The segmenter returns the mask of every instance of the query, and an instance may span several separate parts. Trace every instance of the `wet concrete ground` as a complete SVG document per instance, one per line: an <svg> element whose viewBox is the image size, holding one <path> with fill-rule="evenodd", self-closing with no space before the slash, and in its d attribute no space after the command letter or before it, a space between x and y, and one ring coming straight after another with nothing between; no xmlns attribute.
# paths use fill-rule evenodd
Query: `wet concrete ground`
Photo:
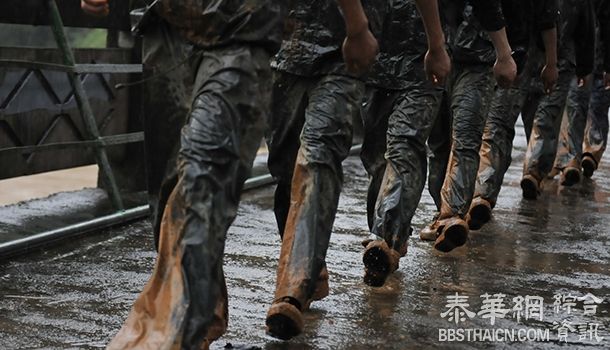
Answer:
<svg viewBox="0 0 610 350"><path fill-rule="evenodd" d="M382 288L371 288L362 283L361 240L367 237L365 214L366 176L357 157L345 161L345 185L327 259L330 275L331 294L305 314L305 333L287 343L265 336L264 318L273 296L279 241L272 211L272 187L246 193L236 221L228 235L225 266L230 297L230 321L228 333L213 348L220 349L228 343L254 345L267 349L383 349L469 348L610 349L610 157L606 156L594 178L572 188L561 188L554 180L546 185L542 198L535 202L522 200L519 186L525 141L521 130L517 136L517 149L491 223L478 232L472 232L467 246L448 254L436 253L429 242L420 241L417 235L411 237L409 251L398 270ZM148 221L142 221L128 226L102 232L46 251L0 264L0 348L102 348L117 331L151 272L155 255ZM516 322L511 311L493 326L482 316L467 317L457 325L440 316L447 310L447 297L456 293L469 297L468 309L477 313L482 307L482 294L504 293L505 307L512 308L514 297L539 296L544 300L543 319ZM439 342L439 332L448 328L550 329L550 342L496 342L488 341L448 343ZM566 309L555 314L553 302L556 294L580 297L588 293L604 299L594 315L584 315L583 301L577 301L568 316ZM425 193L413 223L417 232L432 218L434 208L431 198ZM577 324L588 324L592 328L596 323L601 342L591 339L580 339ZM565 320L572 323L567 342L559 339L555 328Z"/></svg>

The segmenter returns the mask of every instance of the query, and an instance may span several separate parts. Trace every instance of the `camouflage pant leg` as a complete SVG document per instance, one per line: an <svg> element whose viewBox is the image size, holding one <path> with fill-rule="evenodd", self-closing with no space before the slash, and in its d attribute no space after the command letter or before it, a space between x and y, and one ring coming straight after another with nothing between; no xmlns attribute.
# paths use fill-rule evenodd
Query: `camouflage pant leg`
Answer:
<svg viewBox="0 0 610 350"><path fill-rule="evenodd" d="M530 90L526 95L525 100L521 109L521 119L523 122L523 128L525 132L525 140L527 144L532 134L532 128L534 124L534 118L536 115L536 111L544 94L540 92Z"/></svg>
<svg viewBox="0 0 610 350"><path fill-rule="evenodd" d="M194 75L191 68L185 61L190 54L192 46L188 44L165 22L160 21L157 25L148 28L143 39L142 48L143 63L144 69L143 78L156 77L145 82L142 89L142 102L145 139L147 184L152 216L155 244L159 243L158 238L164 207L177 179L177 156L180 144L180 130L184 126L190 106L190 98L194 81ZM177 67L170 72L163 75L171 67Z"/></svg>
<svg viewBox="0 0 610 350"><path fill-rule="evenodd" d="M454 68L451 78L448 83L448 92L452 117L452 146L444 183L441 192L442 203L440 213L440 219L458 216L463 218L468 212L474 193L477 174L479 166L479 154L487 111L493 95L493 75L490 67L458 67Z"/></svg>
<svg viewBox="0 0 610 350"><path fill-rule="evenodd" d="M236 45L203 52L199 65L189 120L182 130L179 160L179 180L168 201L162 222L159 253L153 275L136 301L127 321L108 348L199 349L208 334L209 327L214 319L219 296L224 294L222 263L226 233L235 217L243 184L248 176L263 134L268 107L270 85L269 56L265 50L255 47Z"/></svg>
<svg viewBox="0 0 610 350"><path fill-rule="evenodd" d="M426 143L435 120L442 96L442 90L426 86L409 89L398 95L388 121L387 136L387 143L385 155L386 163L375 207L373 225L371 232L378 236L383 237L390 247L399 252L403 252L411 231L411 221L420 200L426 178L427 162Z"/></svg>
<svg viewBox="0 0 610 350"><path fill-rule="evenodd" d="M428 146L429 169L428 172L428 190L435 204L438 212L441 206L441 190L444 182L449 159L451 150L451 128L452 120L449 108L449 97L444 93L440 104L439 111L434 123L427 142Z"/></svg>
<svg viewBox="0 0 610 350"><path fill-rule="evenodd" d="M308 102L304 115L304 123L300 138L300 145L293 173L291 193L291 203L283 236L281 253L277 275L276 298L291 297L302 306L310 299L315 289L315 285L326 258L326 254L342 187L343 177L341 162L348 156L352 139L352 120L359 112L361 99L364 93L364 85L361 81L345 76L330 75L319 78L312 84L308 92Z"/></svg>
<svg viewBox="0 0 610 350"><path fill-rule="evenodd" d="M608 112L610 107L610 91L606 90L599 76L593 82L585 133L583 149L583 153L590 155L595 159L598 166L606 148L607 143L609 128Z"/></svg>
<svg viewBox="0 0 610 350"><path fill-rule="evenodd" d="M551 93L542 97L535 114L531 135L529 139L528 146L525 158L523 174L534 176L539 182L545 178L552 168L556 155L559 124L565 105L570 83L573 80L574 72L569 70L560 71L559 79L555 87Z"/></svg>
<svg viewBox="0 0 610 350"><path fill-rule="evenodd" d="M367 194L367 218L369 230L372 230L373 226L375 205L377 200L386 165L386 161L384 157L386 150L386 137L388 126L388 120L400 91L396 91L371 87L366 90L362 112L362 117L364 128L364 135L360 157L369 176L369 184Z"/></svg>
<svg viewBox="0 0 610 350"><path fill-rule="evenodd" d="M561 170L569 166L579 168L582 154L582 147L591 91L590 83L583 87L579 87L575 78L570 85L566 105L566 113L563 114L560 130L554 167Z"/></svg>
<svg viewBox="0 0 610 350"><path fill-rule="evenodd" d="M313 79L306 78L275 70L273 74L273 84L271 102L271 111L268 129L266 133L266 140L269 152L268 157L268 168L277 183L274 195L274 211L280 237L283 234L290 206L290 196L294 166L300 144L299 138L303 128L305 111L307 106L307 94Z"/></svg>
<svg viewBox="0 0 610 350"><path fill-rule="evenodd" d="M515 133L515 125L528 91L529 81L525 76L513 87L507 89L497 88L491 102L483 134L482 143L479 154L480 160L474 197L481 197L487 200L494 206L501 188L504 176L512 161L512 150Z"/></svg>

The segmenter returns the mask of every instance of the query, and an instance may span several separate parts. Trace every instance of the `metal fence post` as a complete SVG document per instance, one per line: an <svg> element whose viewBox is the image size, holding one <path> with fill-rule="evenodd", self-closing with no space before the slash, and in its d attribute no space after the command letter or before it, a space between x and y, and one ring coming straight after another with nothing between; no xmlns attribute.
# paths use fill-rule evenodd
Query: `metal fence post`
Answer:
<svg viewBox="0 0 610 350"><path fill-rule="evenodd" d="M70 82L74 90L74 95L88 134L92 140L101 140L99 131L88 99L81 80L78 73L74 72L68 72ZM103 144L101 142L93 147L97 163L100 168L102 179L108 188L110 198L114 206L118 210L124 210L122 199ZM66 39L62 20L55 0L47 0L48 7L52 31L61 54L65 65L75 67L75 61L73 53Z"/></svg>

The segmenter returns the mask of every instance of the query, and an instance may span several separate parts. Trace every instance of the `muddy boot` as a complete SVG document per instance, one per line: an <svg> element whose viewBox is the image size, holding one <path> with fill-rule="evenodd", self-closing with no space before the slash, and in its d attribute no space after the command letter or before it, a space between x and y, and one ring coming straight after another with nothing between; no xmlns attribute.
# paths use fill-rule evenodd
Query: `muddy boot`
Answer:
<svg viewBox="0 0 610 350"><path fill-rule="evenodd" d="M589 155L584 155L582 159L581 164L583 171L584 176L588 178L591 178L594 172L597 168L597 164L594 158Z"/></svg>
<svg viewBox="0 0 610 350"><path fill-rule="evenodd" d="M534 176L530 175L525 175L522 179L520 184L523 193L523 197L527 199L534 200L540 195L540 186L538 180Z"/></svg>
<svg viewBox="0 0 610 350"><path fill-rule="evenodd" d="M567 167L562 170L560 180L560 184L563 186L572 186L576 184L580 181L580 169L579 169L575 167Z"/></svg>
<svg viewBox="0 0 610 350"><path fill-rule="evenodd" d="M326 265L322 269L316 282L316 287L314 292L310 300L308 300L304 308L302 309L307 310L310 308L311 302L316 301L322 300L324 298L329 295L329 276L328 271Z"/></svg>
<svg viewBox="0 0 610 350"><path fill-rule="evenodd" d="M365 272L364 281L367 285L375 287L382 287L389 274L390 274L398 269L399 261L401 253L395 250L390 248L384 240L373 240L367 244L363 257L363 262L365 266Z"/></svg>
<svg viewBox="0 0 610 350"><path fill-rule="evenodd" d="M470 230L478 230L491 219L491 213L492 209L489 201L480 197L475 197L472 202L470 210L468 216L468 225Z"/></svg>
<svg viewBox="0 0 610 350"><path fill-rule="evenodd" d="M435 241L439 234L440 229L439 231L438 221L439 213L436 213L433 219L433 222L422 229L419 234L421 240L428 241Z"/></svg>
<svg viewBox="0 0 610 350"><path fill-rule="evenodd" d="M434 244L434 248L443 252L449 252L456 248L465 244L467 240L469 228L467 223L462 219L458 217L453 217L448 219L439 220L439 225L442 229L441 233L436 240Z"/></svg>
<svg viewBox="0 0 610 350"><path fill-rule="evenodd" d="M299 307L299 303L294 299L289 297L285 297L274 301L267 314L266 320L267 332L270 335L276 338L284 340L288 340L298 335L303 331L304 325L302 315Z"/></svg>

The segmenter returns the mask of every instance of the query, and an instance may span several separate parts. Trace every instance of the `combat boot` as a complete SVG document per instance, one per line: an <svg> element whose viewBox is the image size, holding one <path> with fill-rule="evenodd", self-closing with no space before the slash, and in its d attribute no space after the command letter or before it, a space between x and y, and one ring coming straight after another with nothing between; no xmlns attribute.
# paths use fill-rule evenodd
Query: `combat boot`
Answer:
<svg viewBox="0 0 610 350"><path fill-rule="evenodd" d="M540 184L538 180L532 175L527 175L523 176L520 185L522 189L523 197L527 199L534 200L540 195Z"/></svg>
<svg viewBox="0 0 610 350"><path fill-rule="evenodd" d="M365 272L364 281L367 285L375 287L382 287L389 275L398 269L400 256L406 254L406 244L402 252L397 251L389 247L385 240L371 240L363 242L367 244L363 256L363 262L365 266Z"/></svg>
<svg viewBox="0 0 610 350"><path fill-rule="evenodd" d="M561 173L560 180L560 184L563 186L572 186L576 184L580 181L580 177L581 177L579 168L569 166L569 167L564 168Z"/></svg>
<svg viewBox="0 0 610 350"><path fill-rule="evenodd" d="M287 297L282 297L274 301L266 316L267 333L272 336L284 340L288 340L302 333L304 326L304 324L299 302L293 298Z"/></svg>
<svg viewBox="0 0 610 350"><path fill-rule="evenodd" d="M431 224L427 225L421 230L420 231L419 235L421 240L428 241L435 241L439 234L438 218L440 214L438 211L435 215Z"/></svg>
<svg viewBox="0 0 610 350"><path fill-rule="evenodd" d="M316 283L315 289L310 299L307 300L304 305L300 305L296 299L289 297L280 298L274 301L268 312L266 321L267 329L267 333L277 338L284 340L288 340L302 332L304 325L302 315L302 311L308 310L312 302L320 300L329 295L329 275L326 265L321 270Z"/></svg>
<svg viewBox="0 0 610 350"><path fill-rule="evenodd" d="M594 172L597 168L597 163L593 157L592 157L588 154L587 154L583 156L581 163L581 168L582 166L584 176L588 178L591 178Z"/></svg>
<svg viewBox="0 0 610 350"><path fill-rule="evenodd" d="M467 240L469 228L467 223L459 217L451 217L451 218L439 220L439 224L440 234L435 241L434 248L443 252L449 252L456 248L465 244Z"/></svg>
<svg viewBox="0 0 610 350"><path fill-rule="evenodd" d="M480 197L476 197L472 201L468 216L468 225L470 230L478 230L491 219L491 214L492 210L491 203L487 200Z"/></svg>

